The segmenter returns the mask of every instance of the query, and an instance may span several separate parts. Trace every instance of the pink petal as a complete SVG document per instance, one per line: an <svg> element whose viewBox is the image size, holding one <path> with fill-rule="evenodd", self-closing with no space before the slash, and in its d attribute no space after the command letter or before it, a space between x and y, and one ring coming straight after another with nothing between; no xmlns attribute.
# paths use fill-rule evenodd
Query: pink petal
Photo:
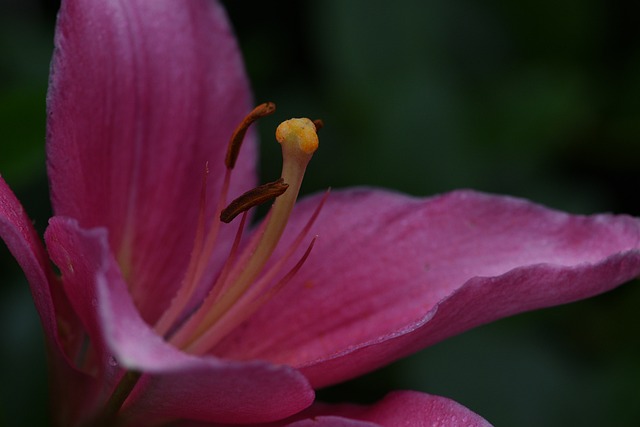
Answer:
<svg viewBox="0 0 640 427"><path fill-rule="evenodd" d="M276 366L263 362L232 362L210 357L196 357L181 352L169 345L153 332L142 319L132 301L117 265L109 252L105 229L82 230L74 220L54 218L47 232L47 240L53 260L61 269L66 290L91 334L92 342L112 353L113 358L105 357L104 363L115 369L116 366L145 373L125 405L124 414L134 426L141 418L145 421L187 418L212 422L265 422L287 417L307 407L313 401L314 393L305 378L297 370L284 366Z"/></svg>
<svg viewBox="0 0 640 427"><path fill-rule="evenodd" d="M640 220L624 216L599 215L590 217L574 216L544 208L522 200L463 191L423 200L378 191L356 190L331 194L312 233L319 235L311 255L294 280L248 322L224 340L215 350L215 354L238 359L260 358L299 367L316 387L332 384L371 370L467 329L516 313L569 302L599 294L640 275ZM287 240L298 230L319 201L316 196L297 207Z"/></svg>
<svg viewBox="0 0 640 427"><path fill-rule="evenodd" d="M381 427L381 425L368 422L333 416L320 416L298 421L284 425L287 427Z"/></svg>
<svg viewBox="0 0 640 427"><path fill-rule="evenodd" d="M447 398L410 391L400 391L389 394L381 401L371 406L349 405L338 405L316 404L303 413L312 415L314 420L323 421L318 425L335 426L349 426L347 420L357 420L369 422L385 427L405 426L410 427L428 426L457 427L487 427L491 425L484 419L458 403ZM290 426L302 426L307 424L294 423ZM343 418L343 424L337 421L338 416Z"/></svg>
<svg viewBox="0 0 640 427"><path fill-rule="evenodd" d="M53 279L53 275L48 266L48 260L43 246L31 222L17 199L2 177L0 177L0 236L23 270L30 285L33 298L44 328L47 340L52 343L58 343L58 338L55 311L49 281Z"/></svg>
<svg viewBox="0 0 640 427"><path fill-rule="evenodd" d="M100 389L94 406L98 406L111 392L120 375L120 370L109 364L110 352L106 347L98 317L98 297L95 286L96 276L106 265L115 264L107 248L106 230L102 229L94 229L87 231L80 231L75 220L62 217L55 217L50 219L45 235L45 239L51 259L60 270L62 277L62 287L74 311L82 324L91 345L90 349L81 349L70 356L82 366L84 370L92 375Z"/></svg>
<svg viewBox="0 0 640 427"><path fill-rule="evenodd" d="M208 188L208 212L212 213L218 196L227 141L235 127L250 109L250 94L240 54L224 12L217 2L205 0L174 1L170 0L86 0L82 1L63 1L57 26L48 105L48 164L55 214L77 218L85 229L101 225L108 228L110 243L132 289L136 302L147 321L154 321L166 306L182 276L193 241L206 161L211 171ZM255 151L253 142L248 140L235 170L231 194L237 194L253 186Z"/></svg>
<svg viewBox="0 0 640 427"><path fill-rule="evenodd" d="M350 404L332 404L316 403L304 411L288 419L275 423L263 424L254 427L304 427L308 426L321 427L372 427L376 426L387 427L405 426L410 427L488 427L492 425L475 413L454 401L443 397L410 391L398 391L389 394L379 402L369 406ZM204 425L186 423L180 427L195 427Z"/></svg>
<svg viewBox="0 0 640 427"><path fill-rule="evenodd" d="M251 427L339 427L381 427L379 424L351 419L338 416L326 415L320 415L294 421L288 419L284 421L262 424L252 424ZM189 421L183 421L171 425L174 427L237 427L239 424L218 424L204 423ZM300 417L296 416L292 419L297 419Z"/></svg>

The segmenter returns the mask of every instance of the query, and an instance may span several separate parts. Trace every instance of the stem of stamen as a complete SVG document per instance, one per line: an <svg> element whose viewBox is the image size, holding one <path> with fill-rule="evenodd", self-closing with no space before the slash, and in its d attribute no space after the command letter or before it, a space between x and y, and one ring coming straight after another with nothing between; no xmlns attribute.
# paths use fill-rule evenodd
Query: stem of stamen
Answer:
<svg viewBox="0 0 640 427"><path fill-rule="evenodd" d="M236 325L253 313L259 306L263 304L297 272L308 256L315 241L315 237L299 263L275 285L271 284L308 234L329 195L329 189L325 194L311 216L294 241L278 261L274 264L252 285L251 289L242 296L242 301L252 301L249 306L254 308L243 309L237 305L247 305L239 300L231 310L235 313L242 312L242 315L236 316L233 324ZM203 304L202 309L187 321L192 325L197 325L201 323L205 315L214 307L217 297L223 293L231 284L226 281L229 275L229 267L234 260L240 234L240 230L234 246L220 276ZM192 342L190 349L197 354L201 354L208 350L222 337L224 332L229 330L230 313L228 312L216 322L216 327L208 329L206 333L198 338L196 342ZM171 337L173 344L177 346L184 345L189 332L188 327L181 330L177 336ZM245 212L239 231L246 219Z"/></svg>
<svg viewBox="0 0 640 427"><path fill-rule="evenodd" d="M317 236L312 239L312 240L304 254L291 270L274 285L265 291L261 285L255 288L251 288L233 308L224 315L218 321L215 328L211 328L186 348L189 353L199 355L205 354L210 350L236 327L254 313L288 283L300 269L308 257L315 243Z"/></svg>
<svg viewBox="0 0 640 427"><path fill-rule="evenodd" d="M238 256L238 251L247 219L247 212L244 212L235 237L234 242L227 259L222 269L210 290L203 304L214 302L218 297L226 288L225 286L230 272Z"/></svg>
<svg viewBox="0 0 640 427"><path fill-rule="evenodd" d="M309 219L292 243L290 243L286 251L279 258L276 262L271 265L267 270L262 273L260 277L254 285L252 285L252 293L255 288L259 292L264 290L281 271L296 251L307 235L312 227L329 195L329 189L325 194Z"/></svg>
<svg viewBox="0 0 640 427"><path fill-rule="evenodd" d="M219 221L213 221L205 239L204 223L206 179L208 172L208 166L207 168L203 184L203 194L201 197L201 203L199 219L194 246L191 254L191 258L185 275L178 290L169 307L162 315L154 327L157 333L162 336L166 335L179 319L194 293L197 287L198 282L213 251L220 227ZM230 183L231 169L227 169L225 175L217 208L217 212L220 212L225 204Z"/></svg>
<svg viewBox="0 0 640 427"><path fill-rule="evenodd" d="M181 348L192 338L194 332L202 322L205 317L215 306L219 299L233 283L229 278L233 276L233 271L236 263L243 265L249 257L250 253L245 253L238 258L238 250L247 218L247 212L244 212L236 236L234 243L220 273L211 286L205 299L195 312L191 314L187 320L171 336L166 338L175 346ZM261 233L264 229L264 223L259 228L259 234L251 239L246 246L246 250L251 251L257 247Z"/></svg>

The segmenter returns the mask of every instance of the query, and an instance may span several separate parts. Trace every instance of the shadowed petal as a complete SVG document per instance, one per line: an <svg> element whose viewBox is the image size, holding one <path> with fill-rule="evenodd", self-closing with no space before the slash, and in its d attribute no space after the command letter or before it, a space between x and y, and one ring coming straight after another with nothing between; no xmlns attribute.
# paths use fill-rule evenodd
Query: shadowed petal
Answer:
<svg viewBox="0 0 640 427"><path fill-rule="evenodd" d="M489 427L491 424L467 408L452 400L443 397L410 391L397 391L391 393L379 402L372 405L340 404L333 404L317 403L299 414L281 422L264 424L254 427L304 427L308 426L329 427L372 427L376 426L387 427L405 426L412 427ZM180 427L204 427L204 424L192 424L186 423Z"/></svg>
<svg viewBox="0 0 640 427"><path fill-rule="evenodd" d="M346 418L340 416L324 415L320 415L316 417L307 418L296 421L289 419L278 422L262 424L252 424L251 427L381 427L379 424ZM177 427L237 427L239 424L216 424L187 421L183 421L171 425ZM298 417L293 418L298 419Z"/></svg>
<svg viewBox="0 0 640 427"><path fill-rule="evenodd" d="M282 423L274 423L261 426L264 427L382 427L382 425L366 421L357 420L343 417L342 416L326 415L319 415L297 421Z"/></svg>
<svg viewBox="0 0 640 427"><path fill-rule="evenodd" d="M45 239L51 259L61 271L61 284L72 308L81 322L86 333L87 342L84 348L79 349L71 356L82 369L93 377L100 388L97 407L109 396L120 374L119 369L109 364L110 352L106 347L98 320L98 297L95 284L97 272L103 269L105 264L114 263L111 255L107 249L105 229L79 230L76 220L62 217L54 217L49 220L49 226L45 233Z"/></svg>
<svg viewBox="0 0 640 427"><path fill-rule="evenodd" d="M292 368L260 362L231 362L209 357L196 357L181 352L166 343L148 327L138 314L113 257L109 253L105 229L82 230L74 220L54 218L47 232L47 241L54 260L62 271L66 289L74 303L85 301L85 307L76 307L91 333L92 342L110 352L115 357L106 363L113 368L117 366L144 373L126 404L123 413L134 426L142 417L144 421L186 418L214 422L265 422L287 417L307 407L313 401L314 393L304 376ZM92 271L95 277L87 277L84 273Z"/></svg>
<svg viewBox="0 0 640 427"><path fill-rule="evenodd" d="M0 236L23 270L30 285L35 305L41 319L47 340L52 343L58 343L58 339L55 312L49 281L51 277L48 264L48 260L43 246L31 222L17 199L2 177L0 177Z"/></svg>
<svg viewBox="0 0 640 427"><path fill-rule="evenodd" d="M373 423L380 426L387 427L403 426L410 427L434 426L451 427L490 427L489 423L481 417L454 401L443 397L408 391L398 391L388 395L381 401L371 406L351 405L337 405L317 404L304 412L313 415L313 421L320 421L320 426L349 426L347 420L358 420ZM302 422L292 423L291 426L315 425ZM346 420L342 424L335 418L342 417Z"/></svg>
<svg viewBox="0 0 640 427"><path fill-rule="evenodd" d="M235 127L250 109L250 94L239 51L223 10L217 2L204 0L175 1L169 0L79 0L63 1L57 26L48 104L48 166L55 214L76 218L84 228L103 226L108 228L110 242L136 302L147 321L155 320L173 294L181 278L193 243L202 179L207 161L211 170L207 210L212 218L221 179L226 144ZM255 146L248 140L234 172L232 195L254 185Z"/></svg>
<svg viewBox="0 0 640 427"><path fill-rule="evenodd" d="M640 275L640 220L624 216L599 215L590 217L574 216L547 209L519 199L462 191L424 200L379 191L357 190L331 194L312 232L319 235L311 255L298 275L248 322L224 340L213 352L224 357L265 359L300 367L315 387L331 384L371 370L467 329L516 313L582 299L604 292ZM292 230L299 229L317 203L317 197L300 205L290 223Z"/></svg>
<svg viewBox="0 0 640 427"><path fill-rule="evenodd" d="M327 416L319 416L312 419L308 419L286 424L287 427L378 427L381 425L368 422L354 420L341 417Z"/></svg>

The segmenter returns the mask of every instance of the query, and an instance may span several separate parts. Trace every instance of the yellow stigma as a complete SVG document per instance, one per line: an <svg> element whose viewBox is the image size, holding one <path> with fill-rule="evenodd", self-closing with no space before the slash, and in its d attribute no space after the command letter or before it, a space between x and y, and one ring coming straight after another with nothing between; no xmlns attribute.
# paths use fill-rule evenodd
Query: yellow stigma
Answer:
<svg viewBox="0 0 640 427"><path fill-rule="evenodd" d="M283 145L283 149L293 149L302 151L305 155L311 155L317 150L319 142L315 124L310 119L304 118L294 118L283 122L279 125L276 131L276 138L279 143Z"/></svg>

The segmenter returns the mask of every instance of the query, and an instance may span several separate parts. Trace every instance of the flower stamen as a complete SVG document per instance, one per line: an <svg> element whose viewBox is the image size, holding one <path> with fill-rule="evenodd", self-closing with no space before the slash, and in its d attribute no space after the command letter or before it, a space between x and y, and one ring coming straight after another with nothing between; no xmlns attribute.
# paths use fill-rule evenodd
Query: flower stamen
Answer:
<svg viewBox="0 0 640 427"><path fill-rule="evenodd" d="M269 214L259 239L256 245L249 245L250 255L237 263L233 271L227 275L229 283L216 282L213 288L224 289L222 293L212 290L198 310L185 322L169 341L187 351L203 348L198 342L227 313L237 304L261 273L281 237L298 195L306 168L318 145L317 127L310 119L291 119L280 124L276 131L276 138L282 147L283 163L281 181L288 184L286 191L277 197ZM234 311L239 310L244 313L237 318L245 320L248 314L238 306ZM256 286L257 290L264 286Z"/></svg>
<svg viewBox="0 0 640 427"><path fill-rule="evenodd" d="M307 222L297 236L294 242L290 244L287 250L252 286L234 305L232 309L226 313L216 322L215 327L210 329L186 350L195 354L202 354L209 350L231 330L230 322L237 326L275 295L300 269L308 257L318 236L313 238L304 255L290 271L274 285L270 285L293 255L308 234L320 213L331 191L327 190ZM231 254L212 292L216 292L216 297L225 289L224 285L230 285L226 281L229 274L227 268L232 259ZM242 313L242 315L233 316L233 313ZM243 216L243 222L246 218L246 212ZM201 316L197 321L203 321ZM253 250L250 244L249 251Z"/></svg>
<svg viewBox="0 0 640 427"><path fill-rule="evenodd" d="M205 244L205 235L206 221L205 214L206 198L207 180L209 172L208 161L205 165L201 190L199 212L194 243L186 273L176 294L172 300L169 307L162 315L155 324L154 328L158 334L165 335L174 324L188 303L195 290L202 264L202 255L205 251L205 246L210 246ZM230 176L229 169L226 170L223 186L223 195L221 196L226 198L225 194L228 188ZM208 241L212 236L214 240L217 234L216 225L213 230L214 236L210 231Z"/></svg>
<svg viewBox="0 0 640 427"><path fill-rule="evenodd" d="M314 246L317 236L314 237L303 255L290 271L274 285L265 290L263 286L257 286L251 289L228 311L216 321L215 328L210 328L201 336L184 350L192 354L201 355L206 353L210 350L235 328L255 312L268 301L290 281L300 269L305 262Z"/></svg>
<svg viewBox="0 0 640 427"><path fill-rule="evenodd" d="M229 223L238 215L248 210L280 195L284 193L288 187L282 178L281 178L276 181L261 185L253 189L246 192L231 202L220 214L220 220L225 223Z"/></svg>
<svg viewBox="0 0 640 427"><path fill-rule="evenodd" d="M200 212L192 253L184 278L168 308L156 323L154 328L158 334L164 336L175 327L184 315L201 280L209 260L214 250L220 228L220 221L213 220L207 233L204 224L205 220L204 215L206 180L209 171L207 162L203 181ZM266 102L253 109L243 120L234 132L228 144L225 160L226 169L217 205L215 218L219 217L225 206L231 178L231 172L235 165L245 135L250 125L260 118L272 114L275 110L275 104L271 102Z"/></svg>
<svg viewBox="0 0 640 427"><path fill-rule="evenodd" d="M251 124L261 118L272 114L275 112L276 108L275 104L271 102L266 102L254 108L243 120L234 132L230 140L225 159L225 164L228 169L233 169L235 165L240 149L246 133Z"/></svg>

